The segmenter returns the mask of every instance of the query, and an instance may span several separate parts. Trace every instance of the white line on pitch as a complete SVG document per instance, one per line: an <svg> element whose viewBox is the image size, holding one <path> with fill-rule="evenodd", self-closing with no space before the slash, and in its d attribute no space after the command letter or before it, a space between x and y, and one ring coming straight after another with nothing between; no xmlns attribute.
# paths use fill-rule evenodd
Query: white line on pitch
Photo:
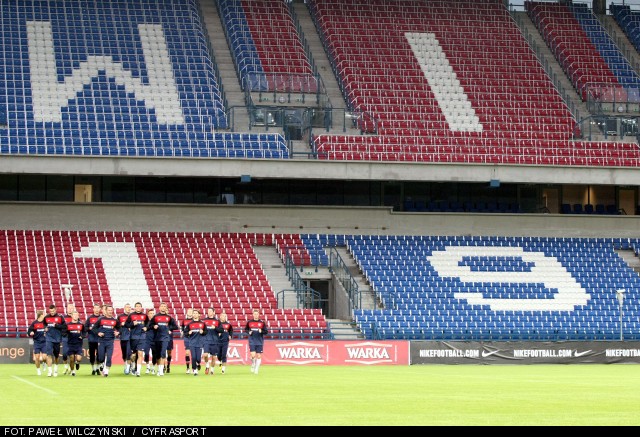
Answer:
<svg viewBox="0 0 640 437"><path fill-rule="evenodd" d="M58 393L54 391L44 388L27 380L21 378L17 376L13 376L11 377L31 386L38 389L46 392L53 395L58 395Z"/></svg>

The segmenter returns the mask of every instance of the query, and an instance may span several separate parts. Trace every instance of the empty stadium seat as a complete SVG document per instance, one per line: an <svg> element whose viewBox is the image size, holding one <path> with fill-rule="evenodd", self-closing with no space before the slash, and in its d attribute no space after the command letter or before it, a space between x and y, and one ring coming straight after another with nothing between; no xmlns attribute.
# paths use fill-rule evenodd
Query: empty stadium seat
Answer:
<svg viewBox="0 0 640 437"><path fill-rule="evenodd" d="M365 135L358 136L348 135L320 134L314 138L314 147L319 159L451 163L548 165L637 166L640 152L617 142L574 142L577 122L501 0L468 1L464 0L423 2L310 0L308 4L337 74L347 103L356 115L355 124Z"/></svg>
<svg viewBox="0 0 640 437"><path fill-rule="evenodd" d="M1 279L5 286L0 313L0 326L25 327L35 315L35 310L52 301L62 305L61 284L75 283L72 298L82 315L87 315L93 302L109 302L121 293L132 297L142 286L151 297L154 307L161 301L168 302L176 316L181 316L186 308L212 305L219 311L224 310L238 329L253 307L259 307L276 334L323 338L327 333L326 319L316 310L278 309L274 294L251 246L281 244L323 248L346 245L386 309L378 310L355 309L352 315L367 338L387 339L486 340L504 341L613 340L619 333L619 308L615 291L627 289L629 302L637 301L640 278L613 250L620 249L640 250L640 240L518 237L370 236L224 234L142 232L0 231L0 261L4 267ZM640 328L638 310L630 304L625 310L624 323L630 337ZM114 278L112 261L127 268ZM133 273L136 262L140 265L143 281ZM305 252L299 252L300 260L305 260Z"/></svg>
<svg viewBox="0 0 640 437"><path fill-rule="evenodd" d="M362 331L370 338L396 339L471 340L503 341L612 340L620 329L619 305L616 299L616 290L625 289L631 302L637 299L640 277L614 252L616 248L631 246L639 247L637 240L615 240L611 239L480 237L353 236L347 239L349 249L386 308L382 310L354 310L354 317ZM630 333L640 327L637 309L633 304L625 308L624 325Z"/></svg>
<svg viewBox="0 0 640 437"><path fill-rule="evenodd" d="M218 5L222 16L230 46L235 57L235 62L243 87L255 91L273 92L314 93L318 92L318 85L298 31L286 3L281 1L259 0L219 0Z"/></svg>
<svg viewBox="0 0 640 437"><path fill-rule="evenodd" d="M170 0L146 1L142 0L101 2L96 0L48 1L25 0L20 2L1 2L0 7L0 67L8 73L2 79L6 95L0 105L7 108L0 131L0 154L202 158L288 158L289 151L282 135L254 135L253 142L258 146L248 154L249 144L243 137L221 131L229 128L224 100L218 81L215 62L209 48L210 44L196 0L177 2Z"/></svg>
<svg viewBox="0 0 640 437"><path fill-rule="evenodd" d="M572 5L549 2L537 2L533 1L524 3L529 15L538 28L557 59L584 100L588 98L589 87L600 86L638 86L639 80L637 75L629 64L598 20L585 5Z"/></svg>
<svg viewBox="0 0 640 437"><path fill-rule="evenodd" d="M623 30L631 42L638 51L640 51L640 12L632 10L629 5L619 4L610 4L610 10L612 15Z"/></svg>
<svg viewBox="0 0 640 437"><path fill-rule="evenodd" d="M271 245L274 241L271 236L247 234L227 234L128 232L11 231L0 231L0 263L4 266L0 280L4 283L0 313L0 326L19 327L26 328L35 317L35 311L53 302L63 307L62 284L73 284L72 299L83 318L91 312L93 302L125 302L133 303L139 299L147 306L157 307L160 302L167 302L173 315L181 319L187 308L205 309L212 305L218 312L225 311L237 332L241 332L253 308L259 308L275 336L284 336L288 338L326 338L328 332L325 317L316 310L278 309L277 298L253 250L252 245Z"/></svg>

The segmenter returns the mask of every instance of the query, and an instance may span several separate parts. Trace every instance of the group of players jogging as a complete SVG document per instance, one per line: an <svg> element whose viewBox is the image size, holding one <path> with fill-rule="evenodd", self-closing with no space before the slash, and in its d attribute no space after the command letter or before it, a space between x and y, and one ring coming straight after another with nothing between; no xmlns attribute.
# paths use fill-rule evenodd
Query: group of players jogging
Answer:
<svg viewBox="0 0 640 437"><path fill-rule="evenodd" d="M89 358L93 375L108 377L112 365L115 340L119 338L125 368L124 373L141 377L142 368L146 365L146 374L153 373L162 376L171 371L174 332L178 330L184 339L187 374L198 375L204 363L206 374L215 374L216 364L225 374L229 344L234 334L233 328L224 312L218 316L213 308L208 308L203 315L198 309L188 309L184 320L179 324L168 313L168 305L161 302L158 313L153 308L145 312L141 303L136 303L133 310L130 304L125 305L123 314L116 316L112 305L94 305L92 314L83 323L79 318L79 314L73 304L68 304L66 316L58 314L56 305L49 305L48 314L41 310L37 311L37 319L28 327L28 334L34 343L34 360L38 375L42 375L41 367L46 364L48 377L58 377L58 361L62 358L66 375L76 376L83 358L83 340L87 337L89 348ZM265 337L268 333L267 324L261 319L259 310L253 310L253 318L246 322L245 331L248 336L252 363L250 372L258 374L261 364Z"/></svg>

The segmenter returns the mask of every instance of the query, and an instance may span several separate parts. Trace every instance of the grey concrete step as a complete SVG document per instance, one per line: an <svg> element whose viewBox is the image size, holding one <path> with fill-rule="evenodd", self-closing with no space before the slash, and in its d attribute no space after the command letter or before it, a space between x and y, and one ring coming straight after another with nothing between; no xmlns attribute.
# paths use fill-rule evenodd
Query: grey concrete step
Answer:
<svg viewBox="0 0 640 437"><path fill-rule="evenodd" d="M331 64L327 55L307 6L301 2L294 3L295 14L314 61L324 85L326 93L329 98L332 105L337 110L334 114L334 126L330 133L348 135L360 135L360 131L349 126L345 131L343 122L344 110L347 106L339 86L338 81L331 68ZM327 131L316 129L313 134L320 134L325 133Z"/></svg>
<svg viewBox="0 0 640 437"><path fill-rule="evenodd" d="M637 273L640 274L640 257L636 256L633 250L616 250L616 253L622 258L625 263Z"/></svg>
<svg viewBox="0 0 640 437"><path fill-rule="evenodd" d="M355 260L350 251L344 247L338 247L336 250L347 266L351 274L357 282L359 291L362 297L362 309L378 309L377 299L375 295L375 291L371 288L366 277L363 274L362 270Z"/></svg>
<svg viewBox="0 0 640 437"><path fill-rule="evenodd" d="M312 157L313 151L310 145L307 141L292 141L291 152L295 153L296 158L304 159Z"/></svg>
<svg viewBox="0 0 640 437"><path fill-rule="evenodd" d="M570 98L577 107L580 114L580 118L585 118L590 114L586 105L576 91L572 83L566 74L549 48L544 39L535 25L528 16L526 12L515 12L516 22L521 26L522 34L529 35L535 43L539 51L537 54L541 56L540 60L542 64L548 63L554 76L566 91Z"/></svg>
<svg viewBox="0 0 640 437"><path fill-rule="evenodd" d="M353 322L345 320L333 319L328 319L327 322L329 328L334 339L339 340L360 340L365 338L364 336L357 326Z"/></svg>
<svg viewBox="0 0 640 437"><path fill-rule="evenodd" d="M294 3L294 9L305 38L308 44L315 63L318 69L319 74L323 81L334 108L346 108L347 105L342 95L336 78L331 69L331 65L316 29L306 4L302 3Z"/></svg>
<svg viewBox="0 0 640 437"><path fill-rule="evenodd" d="M275 247L273 246L257 246L253 248L272 288L277 297L281 291L293 289L292 283L286 273L286 269ZM293 294L286 294L283 308L297 308L297 303Z"/></svg>
<svg viewBox="0 0 640 437"><path fill-rule="evenodd" d="M249 119L244 96L231 54L229 46L226 39L222 23L214 0L200 0L203 18L210 40L213 53L220 75L220 80L224 89L229 108L234 107L235 117L234 130L242 132L249 132ZM240 114L246 115L246 118L240 116Z"/></svg>

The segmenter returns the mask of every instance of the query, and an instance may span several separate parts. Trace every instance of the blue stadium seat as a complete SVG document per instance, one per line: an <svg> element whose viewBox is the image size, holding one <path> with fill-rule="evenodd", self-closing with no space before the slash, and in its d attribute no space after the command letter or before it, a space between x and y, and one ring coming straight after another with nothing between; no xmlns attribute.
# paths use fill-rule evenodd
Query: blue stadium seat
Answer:
<svg viewBox="0 0 640 437"><path fill-rule="evenodd" d="M639 298L640 278L614 251L623 247L640 251L640 242L620 239L465 237L405 237L353 236L346 239L352 254L386 309L369 311L354 310L354 318L368 334L378 330L394 338L414 338L420 334L427 339L495 341L547 341L612 339L612 334L619 330L619 311L614 291L622 287L630 291L629 299ZM585 294L570 307L555 307L556 288L559 278L575 291L576 284ZM454 263L438 264L430 258L437 254L441 256L451 250L461 250L468 255ZM480 303L487 299L498 299L505 303L515 302L509 310L494 310L489 303ZM629 309L629 337L633 332L634 321L639 319L640 312L634 307ZM534 311L526 310L523 305L534 299L540 307ZM551 269L541 277L530 269L540 263L539 269ZM478 293L483 298L477 302L463 294ZM482 273L482 278L462 280L474 272ZM524 282L515 280L523 275L529 278ZM547 284L544 275L556 278ZM488 275L496 275L495 281L488 281ZM442 269L449 269L450 274L443 274ZM450 268L458 268L454 274Z"/></svg>
<svg viewBox="0 0 640 437"><path fill-rule="evenodd" d="M185 145L181 142L204 132L214 132L228 127L223 95L218 84L215 61L211 56L202 19L184 18L199 16L199 4L194 0L176 3L172 0L158 0L150 4L143 0L133 0L129 2L84 2L80 0L42 3L36 0L23 0L17 9L12 2L0 2L0 26L3 30L0 52L0 68L9 72L3 83L11 100L6 107L12 112L0 114L14 130L0 137L0 153L105 156L160 156L191 157L193 144ZM142 80L149 87L146 76L157 70L148 65L151 53L144 54L138 25L142 23L155 23L164 27L164 39L152 33L153 51L165 44L169 52L176 89L184 122L173 114L169 122L161 122L158 101L153 108L144 95L133 95L131 86L122 82ZM114 80L101 71L61 108L55 92L55 81L61 83L77 71L89 54L95 52L120 62L133 78ZM37 38L51 39L58 74L49 79L38 76L44 74L37 57L32 66L28 53L28 34L26 24L35 15L41 23L52 23L51 31L39 28ZM267 138L278 146L277 158L288 158L288 149L283 136L275 134L259 134L252 137L257 147L253 150L264 150ZM51 97L38 103L43 110L45 121L39 120L34 112L36 98L51 92ZM218 138L223 142L237 134L219 133ZM34 93L39 82L50 84L48 88ZM118 140L105 144L100 140ZM19 67L20 75L12 74ZM265 154L253 153L262 158Z"/></svg>

